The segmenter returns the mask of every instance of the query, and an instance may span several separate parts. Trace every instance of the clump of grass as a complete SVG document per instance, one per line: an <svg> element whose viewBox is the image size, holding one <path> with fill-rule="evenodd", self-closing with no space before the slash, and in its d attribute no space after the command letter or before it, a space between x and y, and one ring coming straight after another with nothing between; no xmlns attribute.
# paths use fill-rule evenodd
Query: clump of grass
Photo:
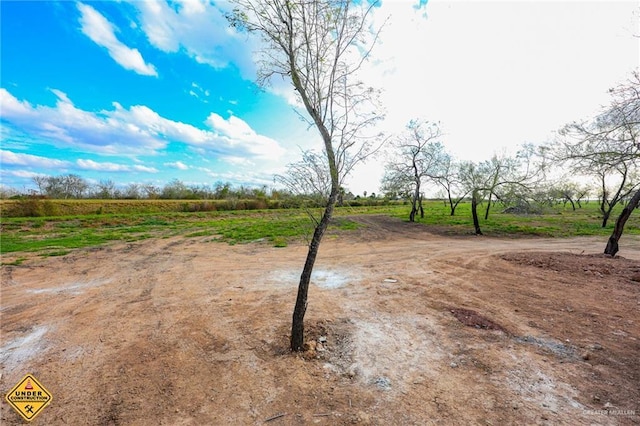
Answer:
<svg viewBox="0 0 640 426"><path fill-rule="evenodd" d="M201 230L203 231L198 231L186 234L185 237L188 238L198 237L207 236L212 236L216 233L210 230Z"/></svg>
<svg viewBox="0 0 640 426"><path fill-rule="evenodd" d="M11 262L2 262L1 261L0 266L19 266L28 258L24 257L20 257Z"/></svg>
<svg viewBox="0 0 640 426"><path fill-rule="evenodd" d="M288 246L288 244L287 240L283 237L274 237L272 240L273 246L277 248L283 248Z"/></svg>
<svg viewBox="0 0 640 426"><path fill-rule="evenodd" d="M56 250L54 251L47 252L45 253L41 253L40 256L45 257L51 257L64 256L70 253L72 251L68 250Z"/></svg>

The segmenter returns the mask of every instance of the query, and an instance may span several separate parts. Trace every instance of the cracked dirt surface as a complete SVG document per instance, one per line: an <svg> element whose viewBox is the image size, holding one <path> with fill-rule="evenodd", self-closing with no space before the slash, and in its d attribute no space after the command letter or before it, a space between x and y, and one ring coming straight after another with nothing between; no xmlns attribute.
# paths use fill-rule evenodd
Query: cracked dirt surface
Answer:
<svg viewBox="0 0 640 426"><path fill-rule="evenodd" d="M26 373L32 373L53 395L53 402L34 419L34 424L61 425L246 425L369 424L373 425L480 424L640 425L640 238L624 236L619 259L599 255L606 241L602 238L539 239L496 239L485 237L447 237L430 234L427 228L380 216L359 217L365 228L325 237L316 265L305 323L309 350L303 354L288 353L288 334L298 279L307 249L303 243L279 249L258 243L231 246L198 238L157 239L78 250L64 257L29 260L20 266L2 266L0 380L3 397ZM4 400L0 418L3 425L23 424L20 418Z"/></svg>

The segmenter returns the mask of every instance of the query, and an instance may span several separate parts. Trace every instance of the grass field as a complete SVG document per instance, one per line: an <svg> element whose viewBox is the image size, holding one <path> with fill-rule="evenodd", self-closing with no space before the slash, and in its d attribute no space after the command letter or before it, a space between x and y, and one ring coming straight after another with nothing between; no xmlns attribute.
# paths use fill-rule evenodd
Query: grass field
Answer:
<svg viewBox="0 0 640 426"><path fill-rule="evenodd" d="M285 209L190 212L141 212L141 204L136 206L137 201L122 201L123 211L119 213L98 213L61 216L18 218L1 218L0 253L35 252L43 256L63 255L76 248L95 246L112 241L135 241L150 238L164 238L176 236L191 237L211 237L211 241L219 241L233 244L264 240L277 247L282 247L294 240L302 241L310 236L313 228L307 211L299 209ZM559 207L538 215L519 215L502 213L500 207L493 207L488 220L481 220L482 231L488 236L509 237L543 236L548 237L562 237L582 235L609 235L620 210L615 210L606 229L601 227L601 217L596 204L592 202L575 211ZM473 230L469 203L459 205L455 216L450 216L448 208L440 201L425 202L425 218L418 218L419 222L439 233L458 235L470 234ZM407 220L409 212L409 205L389 205L383 206L343 207L337 209L334 222L329 230L347 230L358 228L359 224L349 219L352 215L383 214ZM633 213L624 231L628 234L640 234L640 214ZM94 202L91 207L95 210L100 208L99 203ZM312 211L319 218L321 209Z"/></svg>

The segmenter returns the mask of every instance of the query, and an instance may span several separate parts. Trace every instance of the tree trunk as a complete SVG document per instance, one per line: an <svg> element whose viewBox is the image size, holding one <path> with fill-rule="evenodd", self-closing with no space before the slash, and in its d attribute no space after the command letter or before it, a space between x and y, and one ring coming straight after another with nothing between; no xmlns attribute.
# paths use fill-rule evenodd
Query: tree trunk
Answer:
<svg viewBox="0 0 640 426"><path fill-rule="evenodd" d="M609 210L605 210L604 209L603 214L602 228L605 228L606 226L611 213L611 208L607 209Z"/></svg>
<svg viewBox="0 0 640 426"><path fill-rule="evenodd" d="M448 198L449 200L450 212L450 216L454 216L455 214L455 207L452 199L450 195Z"/></svg>
<svg viewBox="0 0 640 426"><path fill-rule="evenodd" d="M332 191L322 217L320 221L315 228L312 240L309 246L308 252L303 270L300 279L292 323L290 346L292 351L302 351L304 343L304 317L306 312L308 291L312 272L319 249L322 238L330 222L336 201L336 193Z"/></svg>
<svg viewBox="0 0 640 426"><path fill-rule="evenodd" d="M418 177L417 176L417 172L416 170L416 175L415 190L413 195L412 196L412 208L409 219L411 223L415 221L415 217L418 212L419 208L418 206L420 201L420 182ZM414 165L414 170L416 167L414 163Z"/></svg>
<svg viewBox="0 0 640 426"><path fill-rule="evenodd" d="M477 194L474 192L472 196L472 205L471 203L473 221L476 235L483 235L481 230L480 228L478 216L477 211Z"/></svg>
<svg viewBox="0 0 640 426"><path fill-rule="evenodd" d="M638 189L630 201L625 207L617 219L611 236L610 236L606 247L603 253L613 256L619 251L618 242L623 232L625 224L634 209L637 208L640 203L640 189Z"/></svg>
<svg viewBox="0 0 640 426"><path fill-rule="evenodd" d="M487 207L485 213L484 220L487 220L489 215L490 208L491 206L493 192L492 194L491 191L489 195Z"/></svg>
<svg viewBox="0 0 640 426"><path fill-rule="evenodd" d="M419 198L419 203L420 217L423 218L424 218L424 214L423 203L423 197L421 194Z"/></svg>

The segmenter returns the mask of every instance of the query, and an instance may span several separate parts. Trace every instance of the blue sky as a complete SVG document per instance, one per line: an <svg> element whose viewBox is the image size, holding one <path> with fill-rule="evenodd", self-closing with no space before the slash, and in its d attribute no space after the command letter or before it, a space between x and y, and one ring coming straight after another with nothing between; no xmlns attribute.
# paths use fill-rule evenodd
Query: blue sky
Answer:
<svg viewBox="0 0 640 426"><path fill-rule="evenodd" d="M76 173L90 181L111 180L119 184L150 183L161 186L176 178L189 185L211 185L218 181L249 185L273 185L273 175L300 157L300 149L319 148L318 136L294 113L294 95L286 81L261 91L254 85L256 41L230 30L223 16L228 2L140 0L107 2L41 1L0 1L0 118L1 122L0 177L2 184L20 189L33 188L33 176ZM412 117L440 121L445 134L442 141L457 158L481 160L502 149L513 149L523 142L543 143L561 124L590 115L607 101L606 90L640 65L638 2L472 1L384 1L374 14L376 24L389 17L363 79L382 89L387 118L380 125L389 133L399 132ZM347 185L354 193L378 191L383 157L355 170Z"/></svg>

